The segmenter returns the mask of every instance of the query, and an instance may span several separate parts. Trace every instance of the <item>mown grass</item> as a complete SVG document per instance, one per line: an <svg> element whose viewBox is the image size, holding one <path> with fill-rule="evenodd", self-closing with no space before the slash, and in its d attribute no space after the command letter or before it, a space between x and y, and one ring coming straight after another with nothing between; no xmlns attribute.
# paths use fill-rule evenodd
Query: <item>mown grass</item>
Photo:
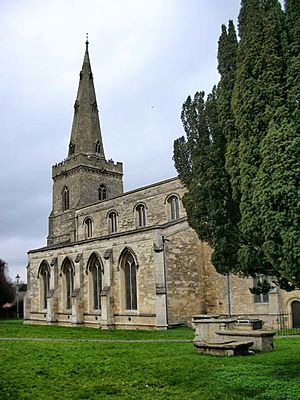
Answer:
<svg viewBox="0 0 300 400"><path fill-rule="evenodd" d="M185 327L181 327L174 329L160 331L150 330L119 330L115 329L105 330L101 330L92 328L78 327L47 326L35 325L25 325L20 321L0 321L0 337L11 337L18 338L22 337L31 338L44 338L67 339L83 339L118 340L152 340L175 339L193 339L194 335L194 331L192 329Z"/></svg>
<svg viewBox="0 0 300 400"><path fill-rule="evenodd" d="M300 340L295 338L276 339L274 352L257 354L245 357L223 358L200 355L195 352L192 343L110 343L86 342L0 341L0 400L21 399L73 399L169 399L242 400L246 399L275 400L300 400ZM156 337L156 332L134 332L122 331L100 332L89 329L80 329L49 327L36 327L39 337L50 337L53 328L53 337L57 339L58 334L68 336L68 330L77 331L77 335L111 334L118 335L118 339L128 338L130 334L148 339ZM178 336L189 339L192 331L181 329L164 332L166 338ZM22 331L28 333L27 326L18 325L20 338ZM16 324L6 325L7 331ZM3 332L4 325L0 324L1 337Z"/></svg>

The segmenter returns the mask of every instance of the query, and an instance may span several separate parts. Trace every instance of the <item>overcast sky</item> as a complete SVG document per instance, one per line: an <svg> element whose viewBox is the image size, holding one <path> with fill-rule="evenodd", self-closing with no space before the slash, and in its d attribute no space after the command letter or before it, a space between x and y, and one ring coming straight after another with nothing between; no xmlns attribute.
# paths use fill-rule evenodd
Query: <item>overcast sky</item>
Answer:
<svg viewBox="0 0 300 400"><path fill-rule="evenodd" d="M89 48L100 115L100 120L106 157L124 163L124 182L126 191L175 176L172 155L173 140L183 134L180 118L181 106L187 96L200 89L208 92L219 79L216 64L217 45L221 24L237 18L241 0L96 0L92 1L70 0L0 0L1 61L0 66L1 103L0 108L1 134L0 257L9 263L9 275L13 278L18 273L24 281L26 277L27 251L46 244L48 218L51 208L51 165L66 158L80 69L82 64L85 46L85 34L89 33Z"/></svg>

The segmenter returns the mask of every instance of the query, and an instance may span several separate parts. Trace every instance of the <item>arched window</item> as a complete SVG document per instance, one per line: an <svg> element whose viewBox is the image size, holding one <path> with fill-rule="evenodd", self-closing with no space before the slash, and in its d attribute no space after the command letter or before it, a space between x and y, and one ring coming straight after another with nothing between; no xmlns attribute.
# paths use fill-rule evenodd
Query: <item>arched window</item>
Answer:
<svg viewBox="0 0 300 400"><path fill-rule="evenodd" d="M88 266L90 277L90 285L92 296L91 295L92 302L92 306L93 310L101 310L101 301L102 279L102 272L103 270L102 265L99 259L95 253L93 253L90 258L88 262Z"/></svg>
<svg viewBox="0 0 300 400"><path fill-rule="evenodd" d="M111 211L108 215L108 232L111 233L116 233L117 231L117 213L115 211Z"/></svg>
<svg viewBox="0 0 300 400"><path fill-rule="evenodd" d="M106 185L102 184L99 187L98 192L99 196L99 200L105 200L107 197L107 189Z"/></svg>
<svg viewBox="0 0 300 400"><path fill-rule="evenodd" d="M84 220L85 232L85 238L87 239L92 237L92 219L89 217L88 217Z"/></svg>
<svg viewBox="0 0 300 400"><path fill-rule="evenodd" d="M178 196L174 195L171 195L168 199L167 201L168 205L168 215L170 222L179 218L179 201Z"/></svg>
<svg viewBox="0 0 300 400"><path fill-rule="evenodd" d="M67 310L71 309L72 302L71 300L72 294L74 290L74 270L71 261L67 258L66 258L63 263L62 269L64 278L64 296L65 306Z"/></svg>
<svg viewBox="0 0 300 400"><path fill-rule="evenodd" d="M69 209L69 189L66 187L64 187L62 194L62 211L65 211Z"/></svg>
<svg viewBox="0 0 300 400"><path fill-rule="evenodd" d="M126 250L122 258L122 265L124 276L124 282L125 302L125 306L126 310L137 310L137 266L133 256L130 251Z"/></svg>
<svg viewBox="0 0 300 400"><path fill-rule="evenodd" d="M101 153L101 146L99 140L97 140L95 144L95 153L99 153L97 154ZM95 105L97 108L96 102Z"/></svg>
<svg viewBox="0 0 300 400"><path fill-rule="evenodd" d="M262 286L267 283L268 285L269 281L269 278L265 276L260 276L262 277L257 277L253 279L254 299L253 297L254 303L269 303L269 293L258 293L254 290L257 289L261 289Z"/></svg>
<svg viewBox="0 0 300 400"><path fill-rule="evenodd" d="M146 209L144 204L140 204L136 206L136 214L137 227L142 227L146 226Z"/></svg>
<svg viewBox="0 0 300 400"><path fill-rule="evenodd" d="M49 282L50 274L48 264L44 261L43 261L40 266L39 270L40 288L41 310L42 309L47 309L47 298L49 291Z"/></svg>

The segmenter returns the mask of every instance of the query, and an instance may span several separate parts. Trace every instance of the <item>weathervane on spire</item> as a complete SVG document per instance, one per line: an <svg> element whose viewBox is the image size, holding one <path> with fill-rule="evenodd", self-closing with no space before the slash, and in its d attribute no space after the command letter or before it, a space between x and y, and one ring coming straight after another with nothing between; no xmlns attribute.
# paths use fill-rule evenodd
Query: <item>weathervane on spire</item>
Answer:
<svg viewBox="0 0 300 400"><path fill-rule="evenodd" d="M87 48L89 44L88 37L88 33L86 33L86 40L85 45L86 43L86 48Z"/></svg>

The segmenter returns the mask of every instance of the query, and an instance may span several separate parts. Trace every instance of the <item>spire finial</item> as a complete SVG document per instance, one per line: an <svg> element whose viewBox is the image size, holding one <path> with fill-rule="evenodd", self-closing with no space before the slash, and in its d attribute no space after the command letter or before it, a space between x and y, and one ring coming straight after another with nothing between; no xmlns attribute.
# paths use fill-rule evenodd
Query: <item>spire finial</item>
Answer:
<svg viewBox="0 0 300 400"><path fill-rule="evenodd" d="M88 37L88 33L86 33L86 40L85 45L86 43L86 49L87 49L89 44Z"/></svg>

